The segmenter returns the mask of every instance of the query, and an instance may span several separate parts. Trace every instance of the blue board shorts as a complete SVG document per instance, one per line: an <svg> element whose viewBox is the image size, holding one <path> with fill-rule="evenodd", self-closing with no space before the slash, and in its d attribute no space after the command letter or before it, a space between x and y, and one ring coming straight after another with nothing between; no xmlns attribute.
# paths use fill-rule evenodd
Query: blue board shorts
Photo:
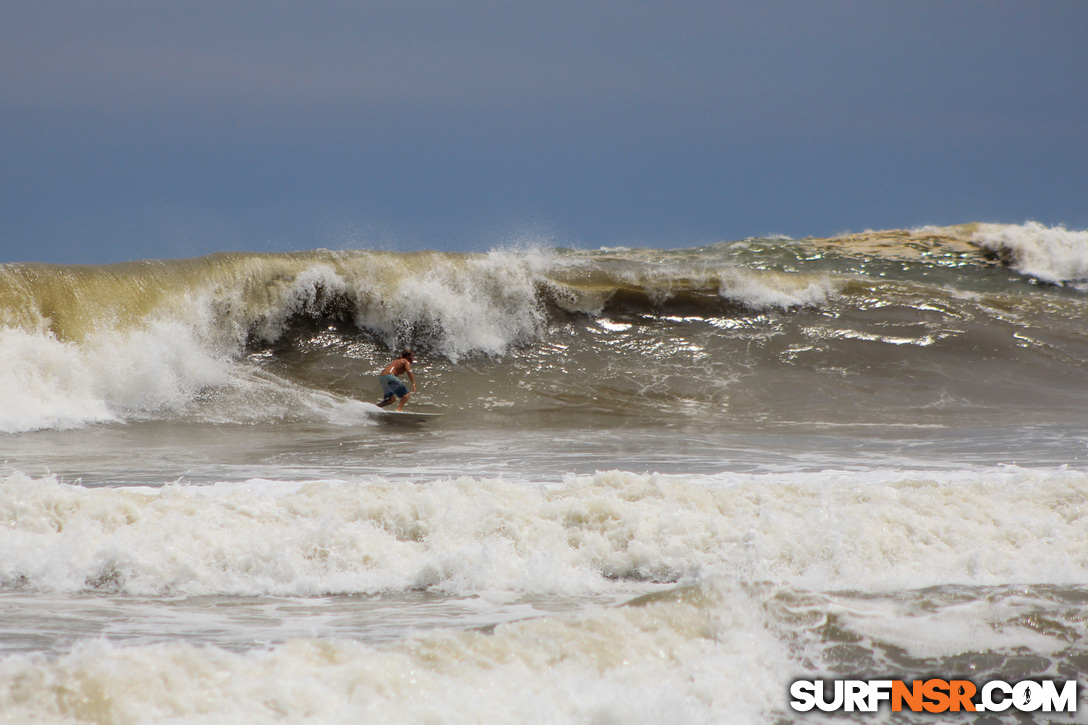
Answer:
<svg viewBox="0 0 1088 725"><path fill-rule="evenodd" d="M382 388L384 398L388 398L394 396L403 397L409 394L408 389L400 379L393 375L383 375L378 378Z"/></svg>

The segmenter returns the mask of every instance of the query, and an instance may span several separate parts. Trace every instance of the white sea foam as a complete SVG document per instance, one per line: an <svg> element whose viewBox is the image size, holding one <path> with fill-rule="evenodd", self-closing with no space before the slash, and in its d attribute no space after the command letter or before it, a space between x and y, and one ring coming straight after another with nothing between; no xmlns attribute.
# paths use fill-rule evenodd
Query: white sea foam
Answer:
<svg viewBox="0 0 1088 725"><path fill-rule="evenodd" d="M835 291L835 287L828 276L757 272L751 270L733 269L723 273L719 293L724 298L739 302L752 309L763 310L775 308L786 309L796 307L815 306L825 303Z"/></svg>
<svg viewBox="0 0 1088 725"><path fill-rule="evenodd" d="M547 256L537 250L521 253L494 251L484 255L465 259L463 264L436 264L418 273L402 275L383 305L367 308L365 316L358 321L363 328L384 330L393 340L403 334L406 327L416 326L428 332L433 339L432 345L455 361L470 353L503 354L512 345L537 339L543 331L545 316L536 286L542 272L549 264Z"/></svg>
<svg viewBox="0 0 1088 725"><path fill-rule="evenodd" d="M964 651L1029 652L1068 663L1066 634L1080 615L1059 613L1049 635L1024 618L1013 583L1085 586L1088 576L1088 472L1000 468L954 472L889 471L667 476L608 472L543 485L468 478L427 482L269 481L155 488L85 488L11 472L0 480L0 585L63 592L96 589L130 594L310 595L425 589L491 597L557 594L563 598L621 590L648 579L686 582L627 604L504 623L486 631L429 630L377 645L339 639L295 639L242 653L185 642L133 645L87 640L58 655L7 655L0 659L0 712L13 721L70 722L559 722L766 722L786 716L788 684L797 676L830 673L844 637L877 668L885 646L915 658L960 656ZM1000 587L1004 598L931 594L918 589L948 583ZM833 620L840 635L826 635L820 623Z"/></svg>
<svg viewBox="0 0 1088 725"><path fill-rule="evenodd" d="M1050 227L1034 222L1021 225L981 225L971 239L984 249L1008 259L1011 266L1021 273L1052 284L1078 283L1083 284L1088 280L1088 231L1068 230L1062 226Z"/></svg>
<svg viewBox="0 0 1088 725"><path fill-rule="evenodd" d="M175 410L187 404L205 387L222 385L231 378L231 364L193 339L189 328L172 322L129 331L104 330L82 343L60 341L49 332L30 332L15 328L0 328L0 417L0 432L8 433L49 428L70 428L92 423L117 421L166 409Z"/></svg>
<svg viewBox="0 0 1088 725"><path fill-rule="evenodd" d="M966 597L943 602L937 592L926 598L928 606L921 606L909 596L841 598L837 601L824 603L822 608L853 633L868 640L894 646L912 658L954 657L964 652L993 651L1014 651L1021 647L1041 656L1054 656L1069 647L1069 641L1061 635L1062 624L1076 626L1076 616L1068 623L1059 606L1038 597L1008 595L1000 590L990 590L986 598ZM1048 620L1048 625L1036 626L1036 620L1041 615ZM1028 611L1034 616L1026 617Z"/></svg>
<svg viewBox="0 0 1088 725"><path fill-rule="evenodd" d="M286 322L294 315L319 316L322 312L322 304L331 297L350 295L350 287L340 274L329 264L318 263L304 268L296 274L289 277L289 282L269 289L266 297L259 306L254 305L252 300L247 302L239 298L236 290L224 295L223 290L207 291L199 309L208 310L223 306L224 299L233 302L238 320L228 319L216 323L221 325L225 322L234 322L237 330L234 336L240 338L248 328L257 336L267 342L274 342L284 334Z"/></svg>
<svg viewBox="0 0 1088 725"><path fill-rule="evenodd" d="M360 403L329 393L304 388L241 362L235 352L219 349L195 333L194 327L177 322L158 320L134 329L100 331L81 342L61 341L49 332L30 332L16 328L0 328L0 433L15 433L47 429L70 429L98 423L120 422L157 417L179 418L194 417L207 423L234 423L304 417L351 425L368 422L373 411Z"/></svg>
<svg viewBox="0 0 1088 725"><path fill-rule="evenodd" d="M0 409L0 432L8 433L47 428L70 428L86 423L116 420L116 416L96 387L78 350L48 335L10 329L0 329L0 397L4 402Z"/></svg>
<svg viewBox="0 0 1088 725"><path fill-rule="evenodd" d="M83 644L60 658L13 656L0 660L0 691L0 709L8 718L57 722L333 722L552 723L579 722L619 723L764 722L773 707L781 707L790 668L784 646L762 626L764 613L748 595L734 587L668 596L637 604L500 625L490 632L435 632L376 647L343 640L294 640L271 649L238 654L211 647L171 644L119 648L102 641Z"/></svg>
<svg viewBox="0 0 1088 725"><path fill-rule="evenodd" d="M60 592L102 587L138 594L246 594L303 595L431 589L453 593L498 591L571 595L606 592L624 580L678 581L730 576L810 588L907 588L953 583L990 584L1014 582L1088 583L1088 473L1008 469L960 474L872 473L721 475L712 478L601 473L546 487L486 479L439 480L429 483L315 482L278 495L264 495L260 483L209 488L171 484L154 493L116 488L89 489L12 473L0 487L0 581Z"/></svg>

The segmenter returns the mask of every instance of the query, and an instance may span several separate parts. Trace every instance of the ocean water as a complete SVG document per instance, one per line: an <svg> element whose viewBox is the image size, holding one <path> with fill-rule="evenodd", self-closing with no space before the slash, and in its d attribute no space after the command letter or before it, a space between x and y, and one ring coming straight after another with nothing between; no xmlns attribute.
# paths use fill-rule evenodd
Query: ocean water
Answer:
<svg viewBox="0 0 1088 725"><path fill-rule="evenodd" d="M810 719L790 710L789 684L798 679L1077 679L1082 707L1059 721L1088 722L1088 307L1088 233L1030 223L872 232L825 239L749 239L684 250L507 248L484 254L360 251L239 254L97 266L0 264L0 721L59 723L784 723ZM378 415L376 372L405 345L416 350L418 390L408 409L443 414L425 425L390 425ZM893 721L885 713L846 716L854 722Z"/></svg>

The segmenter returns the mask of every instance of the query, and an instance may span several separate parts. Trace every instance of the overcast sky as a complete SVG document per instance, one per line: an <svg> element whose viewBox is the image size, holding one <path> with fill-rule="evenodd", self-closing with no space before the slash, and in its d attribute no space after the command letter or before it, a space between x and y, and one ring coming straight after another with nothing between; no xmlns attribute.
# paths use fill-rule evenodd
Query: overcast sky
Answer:
<svg viewBox="0 0 1088 725"><path fill-rule="evenodd" d="M1084 0L840 0L485 2L206 0L7 1L0 5L0 261L96 262L190 256L229 250L282 251L317 247L476 250L531 240L564 246L684 246L763 235L824 236L847 231L980 221L1041 223L1088 229L1088 3Z"/></svg>

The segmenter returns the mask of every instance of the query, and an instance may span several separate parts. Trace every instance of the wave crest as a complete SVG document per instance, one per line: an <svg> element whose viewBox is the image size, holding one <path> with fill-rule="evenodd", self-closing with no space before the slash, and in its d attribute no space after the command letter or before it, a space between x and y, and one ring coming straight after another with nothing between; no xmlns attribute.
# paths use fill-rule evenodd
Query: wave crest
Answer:
<svg viewBox="0 0 1088 725"><path fill-rule="evenodd" d="M1057 285L1070 285L1080 289L1088 289L1088 231L1073 231L1060 226L1050 228L1033 221L1023 225L981 225L972 238L990 256L1023 274L1044 282Z"/></svg>

